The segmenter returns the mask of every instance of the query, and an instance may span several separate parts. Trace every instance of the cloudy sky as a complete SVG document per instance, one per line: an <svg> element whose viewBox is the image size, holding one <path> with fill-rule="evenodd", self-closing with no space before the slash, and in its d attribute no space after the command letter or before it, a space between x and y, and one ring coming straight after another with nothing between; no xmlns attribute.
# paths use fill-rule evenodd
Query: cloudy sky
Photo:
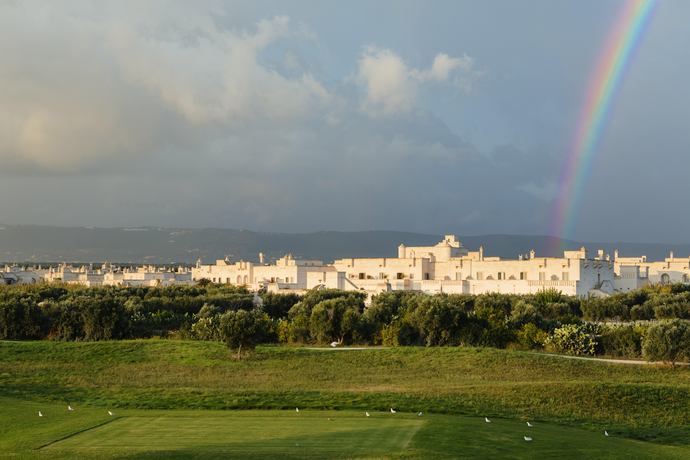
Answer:
<svg viewBox="0 0 690 460"><path fill-rule="evenodd" d="M560 174L597 56L625 0L339 1L179 1L41 2L0 0L0 223L9 224L124 226L224 227L276 231L395 229L426 232L547 234ZM666 0L660 3L621 86L599 148L573 236L583 240L690 242L690 1Z"/></svg>

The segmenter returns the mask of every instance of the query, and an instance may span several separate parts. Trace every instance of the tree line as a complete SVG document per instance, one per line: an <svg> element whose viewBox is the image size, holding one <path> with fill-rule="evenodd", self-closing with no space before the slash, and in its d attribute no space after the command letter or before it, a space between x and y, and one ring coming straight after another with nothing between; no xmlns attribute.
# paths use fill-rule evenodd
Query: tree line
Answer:
<svg viewBox="0 0 690 460"><path fill-rule="evenodd" d="M324 289L308 291L305 295L262 293L258 296L241 287L203 283L196 286L175 286L162 288L106 287L88 288L79 286L47 284L0 287L0 339L99 340L157 337L171 337L223 341L239 353L260 343L307 344L351 344L397 346L479 346L548 351L578 355L603 355L674 362L690 358L690 287L684 285L654 286L605 298L580 299L549 290L530 295L485 294L480 295L428 294L404 291L377 294L365 308L365 293Z"/></svg>

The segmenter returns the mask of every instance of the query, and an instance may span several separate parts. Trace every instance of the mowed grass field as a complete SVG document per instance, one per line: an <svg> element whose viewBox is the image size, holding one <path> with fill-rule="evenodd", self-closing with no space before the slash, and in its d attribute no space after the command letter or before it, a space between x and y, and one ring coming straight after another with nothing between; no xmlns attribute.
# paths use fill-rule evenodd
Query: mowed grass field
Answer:
<svg viewBox="0 0 690 460"><path fill-rule="evenodd" d="M97 343L0 342L0 457L25 458L490 458L690 458L690 369L588 362L506 350L463 348L400 348L339 351L264 346L240 362L220 343L188 341L141 340ZM523 435L533 436L533 442L524 442ZM388 413L390 406L399 410L397 414ZM67 412L67 404L73 404L75 411ZM533 429L526 426L527 419L534 423Z"/></svg>
<svg viewBox="0 0 690 460"><path fill-rule="evenodd" d="M61 405L0 399L3 407L0 435L0 458L39 459L140 459L285 458L289 459L310 458L432 458L442 459L461 458L600 458L681 459L690 457L690 447L662 445L612 436L606 437L603 433L537 422L529 428L524 421L493 418L489 424L482 417L380 412L371 412L368 418L363 412L307 410L299 411L202 411L118 410L110 417L104 409L78 406L70 413ZM524 441L524 435L533 438L530 442ZM38 409L44 414L38 418Z"/></svg>

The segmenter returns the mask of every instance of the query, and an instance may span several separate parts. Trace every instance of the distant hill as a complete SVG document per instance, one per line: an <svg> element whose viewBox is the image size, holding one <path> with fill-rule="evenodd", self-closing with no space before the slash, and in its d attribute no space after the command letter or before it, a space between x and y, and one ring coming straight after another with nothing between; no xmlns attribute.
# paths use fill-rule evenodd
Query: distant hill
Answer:
<svg viewBox="0 0 690 460"><path fill-rule="evenodd" d="M122 228L98 228L0 225L0 262L99 262L106 261L128 263L192 263L199 258L207 262L227 256L237 259L256 260L261 250L271 260L289 252L299 258L314 258L329 261L344 257L393 257L397 255L397 246L401 243L408 245L430 245L440 241L441 235L391 231L344 232L330 231L294 234L258 232L230 229ZM548 236L504 235L478 235L468 236L457 234L467 249L475 250L482 244L486 255L514 258L534 248L540 256L555 255L549 252L561 244L561 240ZM621 255L646 255L651 259L663 259L671 249L678 256L690 256L690 244L668 245L664 244L612 242L608 243L565 241L565 248L577 248L583 245L592 250L600 248L610 252L617 248Z"/></svg>

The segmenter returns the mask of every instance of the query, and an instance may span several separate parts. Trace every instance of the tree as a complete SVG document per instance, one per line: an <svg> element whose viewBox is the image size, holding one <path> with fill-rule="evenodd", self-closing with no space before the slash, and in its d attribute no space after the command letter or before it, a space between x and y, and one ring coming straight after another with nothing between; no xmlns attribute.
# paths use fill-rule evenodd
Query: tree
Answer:
<svg viewBox="0 0 690 460"><path fill-rule="evenodd" d="M288 294L267 292L261 295L263 309L272 319L279 319L286 318L291 308L301 300L301 296L293 293L286 293Z"/></svg>
<svg viewBox="0 0 690 460"><path fill-rule="evenodd" d="M411 323L418 331L420 337L424 342L426 346L440 346L457 345L459 342L459 334L461 329L466 321L467 316L462 307L450 302L447 296L427 296L420 299L418 306L409 317Z"/></svg>
<svg viewBox="0 0 690 460"><path fill-rule="evenodd" d="M662 322L649 327L645 334L642 345L642 352L644 357L649 361L663 361L669 363L674 366L678 360L690 358L690 325L685 321L676 319L671 321Z"/></svg>
<svg viewBox="0 0 690 460"><path fill-rule="evenodd" d="M309 323L311 335L319 342L326 342L335 341L342 342L347 339L351 339L353 335L357 330L361 314L357 299L345 297L339 297L322 301L315 305L312 310Z"/></svg>
<svg viewBox="0 0 690 460"><path fill-rule="evenodd" d="M236 311L228 311L221 316L221 326L223 339L231 349L237 349L237 359L241 358L242 347L251 348L264 341L268 333L270 320L266 314L257 310L238 310Z"/></svg>

